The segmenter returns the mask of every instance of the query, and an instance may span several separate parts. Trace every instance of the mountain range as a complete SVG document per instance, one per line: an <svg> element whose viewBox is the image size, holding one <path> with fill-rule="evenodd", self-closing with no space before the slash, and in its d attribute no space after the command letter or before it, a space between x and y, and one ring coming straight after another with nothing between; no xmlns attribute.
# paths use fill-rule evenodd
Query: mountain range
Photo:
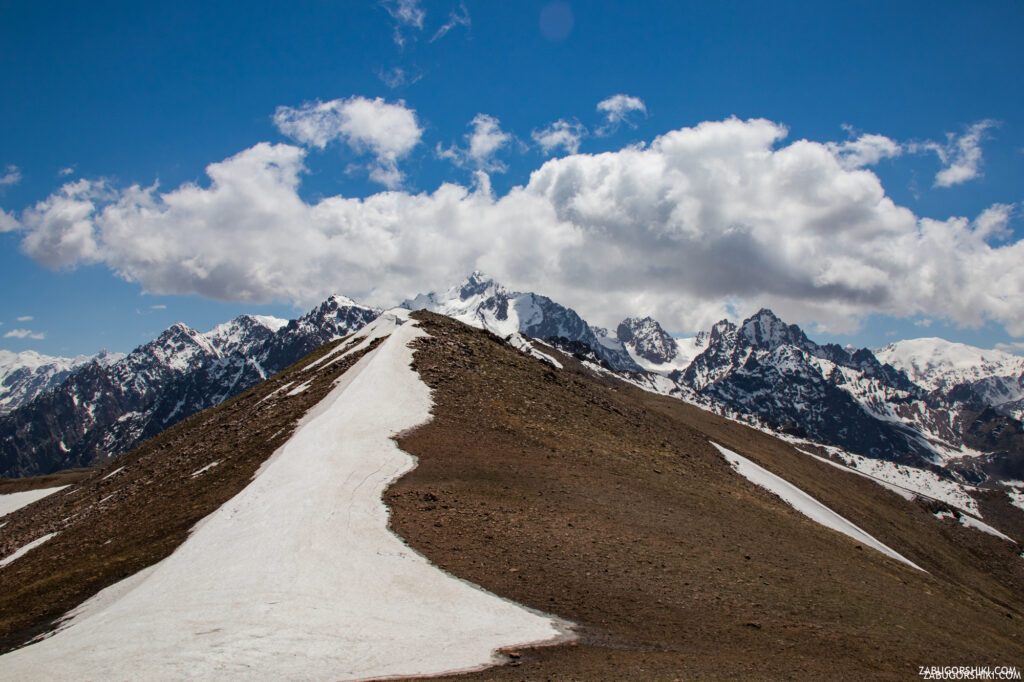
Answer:
<svg viewBox="0 0 1024 682"><path fill-rule="evenodd" d="M856 455L915 466L972 483L1024 478L1024 431L1020 422L1024 395L1024 358L930 338L899 342L877 352L812 342L798 326L786 324L769 310L762 310L737 325L725 319L693 337L675 338L651 317L625 319L614 331L590 325L573 310L537 293L512 291L480 272L474 272L458 285L403 301L401 308L435 312L488 331L519 348L557 364L558 350L601 372L790 437L833 446ZM0 402L10 408L0 419L0 476L22 476L93 464L114 457L192 414L219 403L278 372L326 342L345 336L377 317L381 311L335 295L295 321L243 315L204 334L178 323L126 356L44 360L28 357L21 367L8 360Z"/></svg>

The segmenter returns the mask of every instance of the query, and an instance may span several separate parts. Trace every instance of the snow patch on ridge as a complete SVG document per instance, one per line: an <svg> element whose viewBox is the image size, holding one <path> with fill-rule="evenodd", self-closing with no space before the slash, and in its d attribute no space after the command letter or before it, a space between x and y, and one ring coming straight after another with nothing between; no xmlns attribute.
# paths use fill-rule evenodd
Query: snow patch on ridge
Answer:
<svg viewBox="0 0 1024 682"><path fill-rule="evenodd" d="M6 516L23 507L68 487L67 485L49 488L45 488L0 495L0 517Z"/></svg>
<svg viewBox="0 0 1024 682"><path fill-rule="evenodd" d="M1012 505L1024 510L1024 485L1020 482L1016 481L1006 487L1008 487L1006 492Z"/></svg>
<svg viewBox="0 0 1024 682"><path fill-rule="evenodd" d="M11 554L0 560L0 568L7 566L26 554L33 549L45 543L58 533L52 532L28 543L21 547Z"/></svg>
<svg viewBox="0 0 1024 682"><path fill-rule="evenodd" d="M289 391L286 395L288 397L293 397L302 393L309 388L313 380L309 380L302 383Z"/></svg>
<svg viewBox="0 0 1024 682"><path fill-rule="evenodd" d="M509 345L523 353L540 360L558 369L562 369L563 365L552 356L537 349L530 340L517 331L508 336L505 340Z"/></svg>
<svg viewBox="0 0 1024 682"><path fill-rule="evenodd" d="M136 678L267 679L327 680L430 675L492 665L496 649L549 641L563 636L558 622L485 592L434 567L388 530L388 511L381 498L389 483L415 466L414 459L399 449L392 437L430 419L430 390L411 368L411 341L425 335L406 314L393 313L401 322L388 339L354 365L244 490L200 523L186 542L153 568L105 590L77 610L71 621L52 637L0 657L0 668L11 679L109 679L123 676L127 660Z"/></svg>
<svg viewBox="0 0 1024 682"><path fill-rule="evenodd" d="M408 310L394 309L386 311L354 333L349 340L305 367L304 371L320 366L326 367L368 347L374 340L387 337L408 319Z"/></svg>
<svg viewBox="0 0 1024 682"><path fill-rule="evenodd" d="M954 512L946 510L941 510L933 514L937 519L958 521L962 526L975 529L989 534L1017 545L1015 540L1004 534L993 527L969 515L959 512Z"/></svg>
<svg viewBox="0 0 1024 682"><path fill-rule="evenodd" d="M1016 544L1016 541L989 525L977 519L966 514L961 514L958 519L963 526L976 529L1007 541Z"/></svg>
<svg viewBox="0 0 1024 682"><path fill-rule="evenodd" d="M863 544L923 572L920 567L876 539L849 521L784 479L772 473L748 459L715 443L712 443L735 470L753 483L773 493L795 509L815 522L844 534Z"/></svg>
<svg viewBox="0 0 1024 682"><path fill-rule="evenodd" d="M193 478L197 477L220 464L219 460L208 464L195 471L191 473L190 477Z"/></svg>
<svg viewBox="0 0 1024 682"><path fill-rule="evenodd" d="M849 453L830 446L825 446L828 451L837 457L847 466L870 477L907 490L924 497L944 502L978 517L982 516L977 503L971 494L972 487L942 477L935 473L923 469Z"/></svg>
<svg viewBox="0 0 1024 682"><path fill-rule="evenodd" d="M115 469L103 477L100 481L111 478L121 472L124 468L126 467L122 466Z"/></svg>
<svg viewBox="0 0 1024 682"><path fill-rule="evenodd" d="M847 472L852 473L871 480L909 501L913 500L915 496L914 492L857 470L811 452L798 449L799 452L803 453L831 466Z"/></svg>
<svg viewBox="0 0 1024 682"><path fill-rule="evenodd" d="M982 515L971 492L976 488L943 477L931 471L911 466L850 453L838 447L817 443L785 434L764 431L793 445L797 451L838 467L866 477L902 496L910 494L946 503L980 518ZM821 447L839 461L819 456L799 446Z"/></svg>

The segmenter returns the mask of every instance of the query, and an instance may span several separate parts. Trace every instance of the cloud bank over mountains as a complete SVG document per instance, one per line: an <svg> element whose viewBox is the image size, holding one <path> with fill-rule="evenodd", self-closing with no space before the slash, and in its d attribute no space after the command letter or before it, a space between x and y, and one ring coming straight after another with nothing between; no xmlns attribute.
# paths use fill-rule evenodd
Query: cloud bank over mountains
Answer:
<svg viewBox="0 0 1024 682"><path fill-rule="evenodd" d="M446 183L430 192L385 191L362 198L332 196L309 202L299 192L308 152L338 141L368 154L370 175L390 188L403 181L398 164L422 140L423 128L406 106L358 97L277 109L275 124L300 145L260 143L207 167L208 185L186 184L164 192L155 185L116 188L103 181L78 179L18 215L0 215L8 229L22 230L22 248L37 261L55 269L98 262L156 294L194 294L223 300L309 304L336 291L386 306L414 293L444 287L477 267L513 286L551 294L600 324L631 314L652 314L674 330L692 330L769 305L786 318L848 332L870 313L945 319L967 326L995 320L1016 337L1024 334L1024 241L1008 242L1013 205L995 204L976 217L924 218L893 202L869 166L911 150L880 135L865 135L843 142L788 141L784 125L763 119L711 121L669 132L649 142L599 154L579 153L578 132L568 124L537 132L535 139L546 153L562 148L567 155L545 161L524 184L495 197L484 169L499 169L493 153L504 145L497 120L475 119L464 148L449 148L477 172L473 185ZM947 140L938 185L978 172L981 157L972 155L986 127ZM638 114L645 110L627 102L606 111Z"/></svg>

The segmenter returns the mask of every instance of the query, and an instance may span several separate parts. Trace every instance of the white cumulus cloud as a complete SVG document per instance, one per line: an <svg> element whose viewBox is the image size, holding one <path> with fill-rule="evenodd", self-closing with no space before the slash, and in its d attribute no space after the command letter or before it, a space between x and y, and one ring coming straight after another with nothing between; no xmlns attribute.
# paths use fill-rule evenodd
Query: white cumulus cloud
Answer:
<svg viewBox="0 0 1024 682"><path fill-rule="evenodd" d="M545 154L550 154L559 148L570 154L574 154L578 152L581 140L586 134L586 130L583 125L575 121L571 122L564 119L560 119L543 128L533 131L531 136L535 143L539 145Z"/></svg>
<svg viewBox="0 0 1024 682"><path fill-rule="evenodd" d="M368 153L375 159L369 168L371 179L390 188L397 187L404 178L397 164L420 143L423 131L418 122L415 111L407 107L403 101L391 103L379 98L372 99L356 96L351 98L309 102L299 107L279 106L273 117L275 125L285 135L301 144L322 150L335 141L342 141L358 153Z"/></svg>
<svg viewBox="0 0 1024 682"><path fill-rule="evenodd" d="M514 140L512 135L502 130L499 119L488 114L478 113L470 123L471 130L465 136L466 143L465 147L452 146L445 148L439 144L436 149L438 156L451 161L461 166L468 165L480 170L491 172L503 172L506 168L505 164L496 158L497 154Z"/></svg>
<svg viewBox="0 0 1024 682"><path fill-rule="evenodd" d="M34 317L30 315L22 315L24 316L20 316L16 317L16 321L21 322L26 322L33 321Z"/></svg>
<svg viewBox="0 0 1024 682"><path fill-rule="evenodd" d="M861 168L878 164L881 160L900 156L904 150L901 144L883 135L875 134L863 134L856 138L839 143L827 143L828 147L836 156L844 168L849 169Z"/></svg>
<svg viewBox="0 0 1024 682"><path fill-rule="evenodd" d="M1005 240L1011 237L1010 221L1015 209L1013 204L994 204L982 212L974 221L974 233L983 240Z"/></svg>
<svg viewBox="0 0 1024 682"><path fill-rule="evenodd" d="M52 268L61 268L102 260L101 248L97 241L97 233L94 219L98 205L114 197L104 181L81 180L67 183L44 200L22 212L20 228L26 231L21 247L40 263Z"/></svg>
<svg viewBox="0 0 1024 682"><path fill-rule="evenodd" d="M634 125L631 121L631 114L640 113L646 114L646 105L643 100L638 97L619 93L609 97L599 102L595 108L605 115L605 123L596 130L599 135L611 134L624 122L630 125Z"/></svg>
<svg viewBox="0 0 1024 682"><path fill-rule="evenodd" d="M930 141L909 144L911 151L929 151L935 153L944 167L935 175L934 186L942 188L947 188L967 182L980 176L983 159L981 144L990 129L998 125L995 121L987 119L971 124L962 135L948 133L946 141L942 143Z"/></svg>
<svg viewBox="0 0 1024 682"><path fill-rule="evenodd" d="M765 304L795 322L815 322L834 331L852 330L868 314L947 320L960 325L1002 324L1013 336L1024 336L1024 240L1009 240L1006 228L1013 206L996 205L976 217L923 218L892 200L873 171L849 167L830 144L805 140L786 142L787 128L769 120L730 118L671 131L643 145L600 154L572 154L543 163L524 184L496 197L485 180L472 187L446 183L431 192L386 191L361 198L331 196L308 202L298 194L307 150L293 145L260 143L208 168L209 187L187 184L168 191L133 185L111 196L85 185L70 184L22 215L25 251L51 267L99 261L152 294L192 294L239 301L313 303L336 291L385 306L415 293L447 286L477 267L518 288L542 292L576 308L585 317L605 326L643 310L677 331L705 328L720 317L744 315Z"/></svg>

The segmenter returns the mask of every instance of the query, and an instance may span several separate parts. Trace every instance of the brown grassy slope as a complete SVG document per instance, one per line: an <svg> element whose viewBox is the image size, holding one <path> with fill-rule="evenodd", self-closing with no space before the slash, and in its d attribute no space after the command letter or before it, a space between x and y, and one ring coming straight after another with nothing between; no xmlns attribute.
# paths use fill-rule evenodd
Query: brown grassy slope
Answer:
<svg viewBox="0 0 1024 682"><path fill-rule="evenodd" d="M906 501L870 481L813 460L772 437L676 401L593 375L571 361L558 372L501 344L495 337L430 313L415 314L430 337L418 342L414 366L434 390L435 420L400 439L401 447L419 458L418 466L386 492L394 530L437 565L498 594L580 624L580 643L525 652L517 665L464 676L473 679L841 678L845 679L916 678L918 664L1024 664L1024 562L1010 543L936 519L924 506ZM811 521L732 471L708 441L724 444L791 481L930 572L920 573Z"/></svg>
<svg viewBox="0 0 1024 682"><path fill-rule="evenodd" d="M7 523L0 531L0 558L46 533L60 531L57 536L0 570L0 652L18 646L51 626L54 620L100 590L166 557L185 540L192 526L246 487L261 464L290 437L298 420L330 391L334 380L361 357L361 351L329 366L303 372L306 365L338 345L329 343L276 376L214 408L196 414L98 470L76 485L36 502L4 518ZM288 393L303 382L312 381L307 390L290 397ZM219 464L193 477L193 473L214 462Z"/></svg>

